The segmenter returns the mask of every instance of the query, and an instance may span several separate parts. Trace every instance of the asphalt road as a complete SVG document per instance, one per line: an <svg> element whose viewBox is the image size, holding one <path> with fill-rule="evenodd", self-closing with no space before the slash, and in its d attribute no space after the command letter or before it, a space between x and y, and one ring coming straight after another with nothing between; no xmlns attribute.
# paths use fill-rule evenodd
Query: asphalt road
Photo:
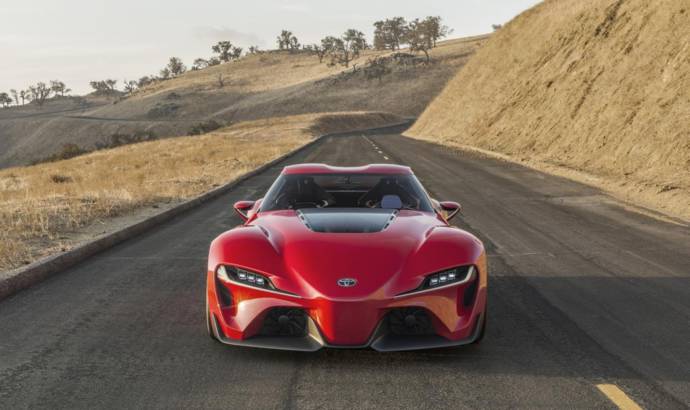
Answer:
<svg viewBox="0 0 690 410"><path fill-rule="evenodd" d="M213 343L205 333L203 295L206 251L213 237L239 223L231 208L233 201L261 197L284 163L241 184L237 189L134 240L130 240L9 299L0 302L0 409L38 408L327 408L616 408L613 402L596 387L602 384L613 384L643 408L688 408L690 402L690 228L634 213L592 188L501 161L465 154L391 134L329 138L285 162L321 162L344 166L386 161L411 165L435 198L462 202L465 214L456 223L483 238L490 254L489 327L482 345L432 351L383 354L368 350L325 350L312 354L234 348Z"/></svg>

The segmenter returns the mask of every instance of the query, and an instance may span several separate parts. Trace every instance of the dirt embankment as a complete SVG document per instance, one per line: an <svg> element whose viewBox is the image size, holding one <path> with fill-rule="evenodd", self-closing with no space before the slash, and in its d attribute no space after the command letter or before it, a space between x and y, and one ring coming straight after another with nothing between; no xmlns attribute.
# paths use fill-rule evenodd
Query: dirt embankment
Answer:
<svg viewBox="0 0 690 410"><path fill-rule="evenodd" d="M494 35L430 105L408 135L455 146L471 146L500 153L533 166L577 178L604 188L627 200L690 220L690 3L686 0L548 0L519 16Z"/></svg>

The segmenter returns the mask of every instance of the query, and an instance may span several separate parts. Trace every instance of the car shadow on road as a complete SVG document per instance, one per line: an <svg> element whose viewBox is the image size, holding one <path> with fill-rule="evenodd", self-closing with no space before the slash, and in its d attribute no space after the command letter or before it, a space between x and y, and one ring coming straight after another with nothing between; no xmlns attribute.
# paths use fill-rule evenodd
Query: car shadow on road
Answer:
<svg viewBox="0 0 690 410"><path fill-rule="evenodd" d="M658 381L650 381L603 347L545 299L524 277L515 275L497 275L491 278L489 296L489 323L485 339L481 344L441 349L405 352L381 353L368 349L326 349L313 353L305 353L229 348L254 363L294 365L299 368L300 383L332 392L331 383L355 383L373 378L372 373L385 372L384 379L398 383L418 383L420 377L428 377L424 382L433 384L455 379L456 384L511 383L516 395L525 389L531 389L547 380L551 389L568 391L570 384L585 384L590 387L600 382L617 381L636 391L643 391L650 403L666 403L672 408L684 406L656 385ZM662 381L684 384L690 383L689 373L665 373ZM602 282L596 286L616 286L615 279L585 278ZM549 286L561 286L557 282L567 279L551 278ZM678 279L678 286L688 286L688 281Z"/></svg>

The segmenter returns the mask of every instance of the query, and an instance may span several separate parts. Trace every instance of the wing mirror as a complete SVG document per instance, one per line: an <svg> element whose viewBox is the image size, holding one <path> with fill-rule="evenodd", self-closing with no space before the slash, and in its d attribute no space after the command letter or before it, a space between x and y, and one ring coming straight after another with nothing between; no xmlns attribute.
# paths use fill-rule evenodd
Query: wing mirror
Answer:
<svg viewBox="0 0 690 410"><path fill-rule="evenodd" d="M460 204L456 202L448 201L444 201L439 203L440 207L445 213L445 218L448 222L459 213L461 212L462 208Z"/></svg>
<svg viewBox="0 0 690 410"><path fill-rule="evenodd" d="M245 221L246 221L250 218L249 217L247 213L254 207L255 203L255 201L239 201L234 204L234 209L241 218Z"/></svg>

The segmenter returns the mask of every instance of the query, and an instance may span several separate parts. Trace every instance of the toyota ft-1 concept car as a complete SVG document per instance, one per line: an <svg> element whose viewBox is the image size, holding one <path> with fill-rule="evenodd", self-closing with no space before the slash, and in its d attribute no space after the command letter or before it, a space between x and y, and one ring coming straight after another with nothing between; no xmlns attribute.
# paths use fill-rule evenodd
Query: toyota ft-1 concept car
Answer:
<svg viewBox="0 0 690 410"><path fill-rule="evenodd" d="M208 332L212 338L225 344L285 350L314 351L323 348L372 348L379 351L395 351L446 347L479 342L483 336L487 319L487 267L484 246L475 236L448 223L461 209L456 202L438 202L429 196L409 167L388 164L357 167L336 167L320 164L303 164L286 167L263 198L256 201L240 201L233 206L245 223L218 236L210 246L207 274L206 308Z"/></svg>

